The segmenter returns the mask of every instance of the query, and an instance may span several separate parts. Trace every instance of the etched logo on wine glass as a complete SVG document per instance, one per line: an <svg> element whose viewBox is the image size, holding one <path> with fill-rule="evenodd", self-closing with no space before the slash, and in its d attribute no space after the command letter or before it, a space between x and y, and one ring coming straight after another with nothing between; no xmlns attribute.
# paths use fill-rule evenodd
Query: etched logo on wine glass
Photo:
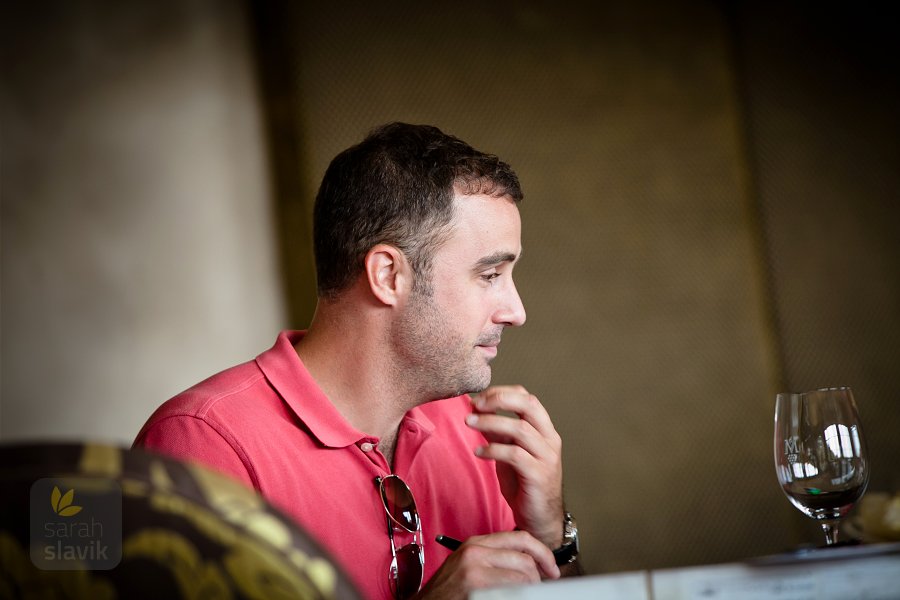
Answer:
<svg viewBox="0 0 900 600"><path fill-rule="evenodd" d="M798 460L801 450L801 445L796 438L784 439L784 453L789 464L793 465Z"/></svg>

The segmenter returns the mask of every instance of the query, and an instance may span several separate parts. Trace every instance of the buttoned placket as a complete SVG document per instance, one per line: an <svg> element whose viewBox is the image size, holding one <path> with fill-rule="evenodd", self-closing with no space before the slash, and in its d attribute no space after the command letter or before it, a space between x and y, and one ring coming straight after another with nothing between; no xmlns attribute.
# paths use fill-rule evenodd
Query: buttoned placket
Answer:
<svg viewBox="0 0 900 600"><path fill-rule="evenodd" d="M355 444L365 458L376 467L378 474L385 475L390 473L390 468L385 457L378 448L378 438L362 438Z"/></svg>

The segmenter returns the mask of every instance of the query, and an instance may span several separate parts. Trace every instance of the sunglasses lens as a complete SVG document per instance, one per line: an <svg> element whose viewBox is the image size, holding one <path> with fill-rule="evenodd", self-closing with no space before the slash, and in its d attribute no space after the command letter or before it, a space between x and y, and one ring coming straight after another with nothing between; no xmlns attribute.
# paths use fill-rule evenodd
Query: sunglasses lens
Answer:
<svg viewBox="0 0 900 600"><path fill-rule="evenodd" d="M385 507L394 521L409 532L414 533L418 530L419 519L412 493L406 484L396 476L389 476L382 479L381 492Z"/></svg>
<svg viewBox="0 0 900 600"><path fill-rule="evenodd" d="M424 555L421 548L416 542L416 538L421 536L421 525L412 494L408 486L397 475L389 475L376 480L379 484L381 497L388 517L388 533L390 537L393 557L389 574L391 590L394 597L401 600L414 596L420 589L423 578ZM392 522L413 535L413 542L395 550Z"/></svg>
<svg viewBox="0 0 900 600"><path fill-rule="evenodd" d="M396 554L397 573L391 580L391 586L394 597L402 600L410 597L417 593L421 585L423 577L423 562L420 547L414 542L399 549Z"/></svg>

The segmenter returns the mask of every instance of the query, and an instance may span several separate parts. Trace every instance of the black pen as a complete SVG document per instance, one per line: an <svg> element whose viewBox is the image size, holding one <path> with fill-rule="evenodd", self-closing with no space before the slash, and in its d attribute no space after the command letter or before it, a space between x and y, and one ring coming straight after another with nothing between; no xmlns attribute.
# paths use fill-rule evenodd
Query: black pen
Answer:
<svg viewBox="0 0 900 600"><path fill-rule="evenodd" d="M438 543L454 552L458 548L462 545L462 542L451 537L446 536L442 535L437 535L435 539Z"/></svg>

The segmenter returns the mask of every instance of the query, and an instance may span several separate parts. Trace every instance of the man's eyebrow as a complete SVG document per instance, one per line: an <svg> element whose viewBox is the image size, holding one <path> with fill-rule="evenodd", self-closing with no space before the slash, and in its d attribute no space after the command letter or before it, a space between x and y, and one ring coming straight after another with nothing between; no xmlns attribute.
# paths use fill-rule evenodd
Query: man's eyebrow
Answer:
<svg viewBox="0 0 900 600"><path fill-rule="evenodd" d="M475 265L475 270L479 270L499 265L508 262L515 262L518 257L515 253L500 251L493 254L480 258Z"/></svg>

